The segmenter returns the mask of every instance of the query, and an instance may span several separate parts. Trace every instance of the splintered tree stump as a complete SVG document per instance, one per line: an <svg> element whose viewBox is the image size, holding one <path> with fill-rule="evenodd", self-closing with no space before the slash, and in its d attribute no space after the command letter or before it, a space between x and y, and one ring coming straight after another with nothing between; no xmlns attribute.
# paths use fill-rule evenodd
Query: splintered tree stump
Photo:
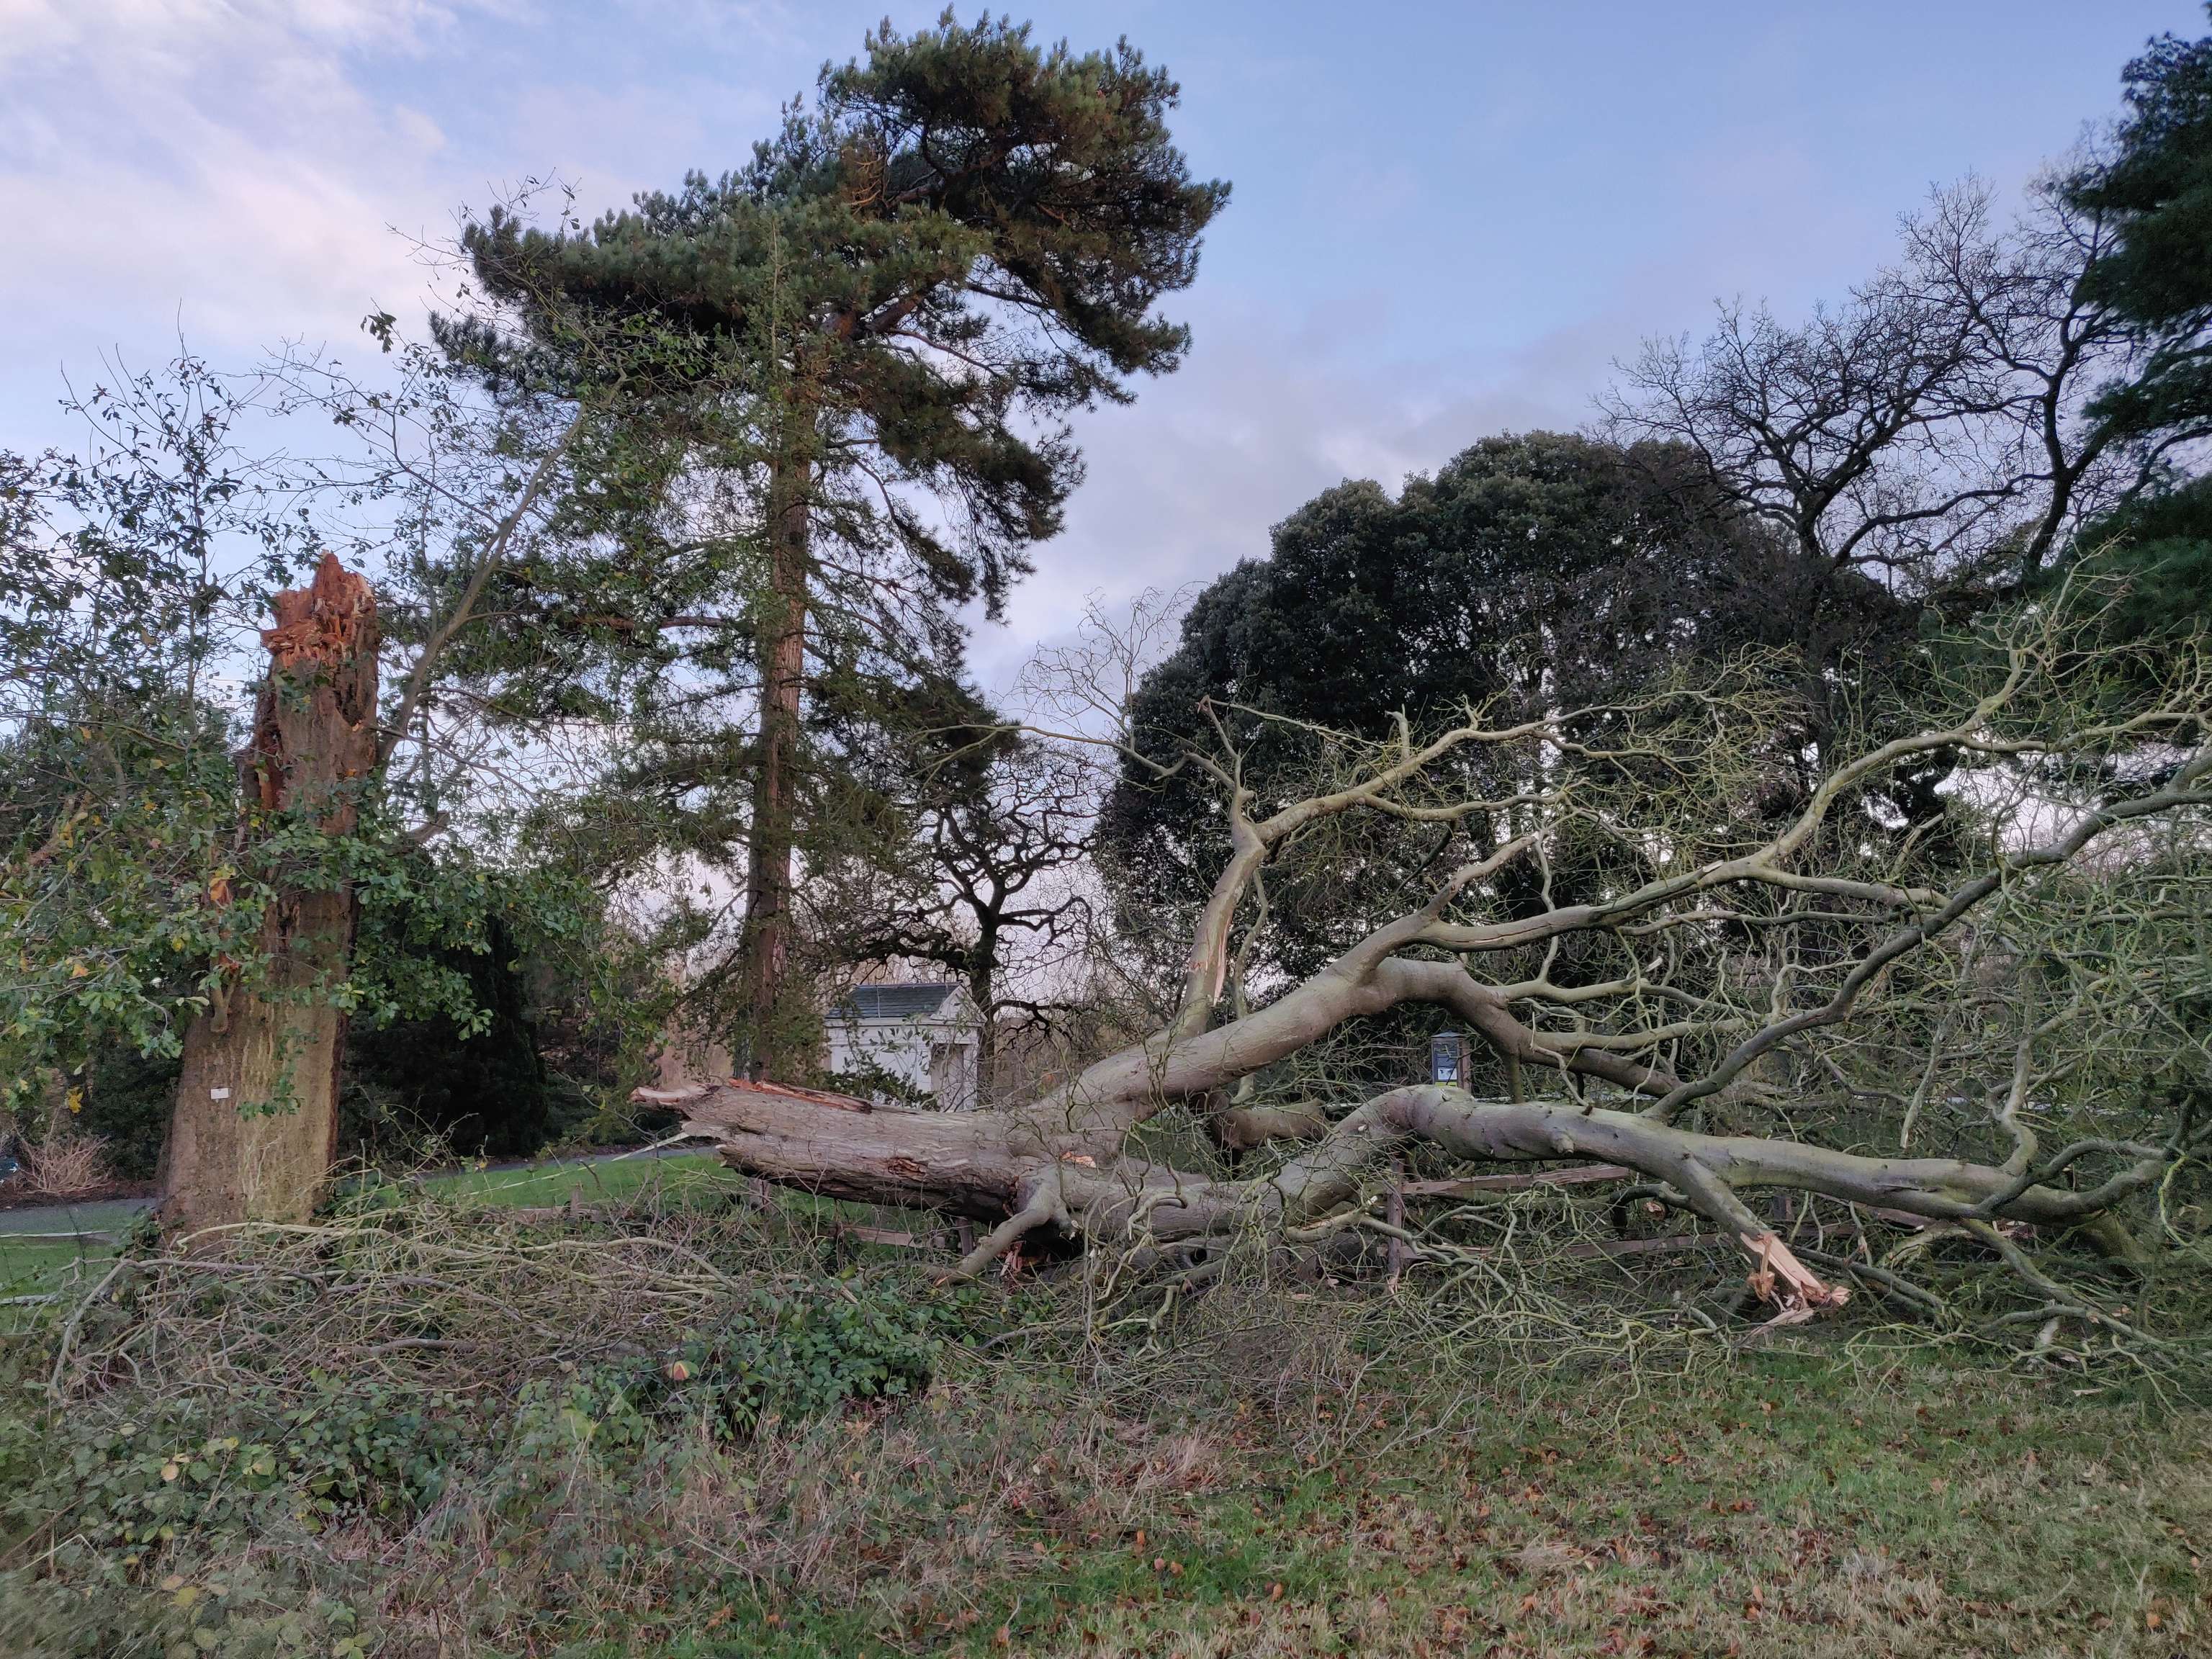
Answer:
<svg viewBox="0 0 2212 1659"><path fill-rule="evenodd" d="M160 1172L161 1222L174 1233L238 1222L305 1220L325 1183L335 1153L338 1084L347 1018L329 996L349 970L356 916L355 896L344 883L288 883L281 873L261 919L252 969L218 963L209 1007L187 1029L179 1093ZM368 582L325 553L310 586L275 596L276 624L261 636L271 660L258 699L252 742L240 756L240 866L251 869L254 850L281 823L304 823L331 837L350 834L357 822L359 789L377 766L378 620ZM210 902L238 902L234 878L219 875L211 884Z"/></svg>

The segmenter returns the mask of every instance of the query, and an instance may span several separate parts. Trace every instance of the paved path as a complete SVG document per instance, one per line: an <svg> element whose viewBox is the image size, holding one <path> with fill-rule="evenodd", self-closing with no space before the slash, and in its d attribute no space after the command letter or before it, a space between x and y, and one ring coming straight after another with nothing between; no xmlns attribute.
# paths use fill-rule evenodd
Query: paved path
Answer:
<svg viewBox="0 0 2212 1659"><path fill-rule="evenodd" d="M151 1206L151 1198L128 1198L82 1203L64 1203L0 1211L0 1235L100 1232L119 1233L125 1231Z"/></svg>

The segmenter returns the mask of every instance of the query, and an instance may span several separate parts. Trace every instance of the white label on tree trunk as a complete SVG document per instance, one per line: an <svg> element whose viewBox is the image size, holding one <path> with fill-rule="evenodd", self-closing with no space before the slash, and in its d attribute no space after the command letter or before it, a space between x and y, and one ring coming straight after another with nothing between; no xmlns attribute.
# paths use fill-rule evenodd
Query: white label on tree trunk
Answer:
<svg viewBox="0 0 2212 1659"><path fill-rule="evenodd" d="M227 1087L216 1087L210 1089L210 1099L217 1101L227 1100L230 1096L230 1090Z"/></svg>

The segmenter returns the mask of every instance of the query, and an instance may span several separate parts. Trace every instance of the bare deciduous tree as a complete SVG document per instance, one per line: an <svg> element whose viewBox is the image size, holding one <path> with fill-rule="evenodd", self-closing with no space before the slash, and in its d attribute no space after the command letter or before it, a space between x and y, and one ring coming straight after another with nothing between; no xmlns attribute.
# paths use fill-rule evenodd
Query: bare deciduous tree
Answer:
<svg viewBox="0 0 2212 1659"><path fill-rule="evenodd" d="M1019 715L1016 725L937 733L875 774L908 824L904 836L886 838L904 857L828 860L810 872L807 895L812 948L830 977L856 963L892 959L930 963L959 975L982 1019L977 1069L986 1098L998 1088L1001 1039L1025 1037L1017 1071L1073 1040L1076 1027L1115 1022L1101 1005L1102 981L1118 977L1104 931L1104 902L1091 865L1100 799L1111 778L1107 759L1125 741L1122 713L1141 676L1171 635L1179 601L1147 589L1117 613L1094 594L1073 638L1042 647L1024 665L1012 694Z"/></svg>
<svg viewBox="0 0 2212 1659"><path fill-rule="evenodd" d="M1010 1028L1049 1029L1066 1006L1049 988L1087 945L1096 913L1091 896L1076 874L1088 859L1097 786L1086 757L1068 745L1029 737L1006 744L994 733L981 779L950 781L935 770L910 781L913 833L896 868L883 869L865 860L823 871L809 896L815 947L849 964L896 959L930 963L958 976L981 1018L976 1060L980 1084L988 1091L994 1077L1000 1039Z"/></svg>
<svg viewBox="0 0 2212 1659"><path fill-rule="evenodd" d="M1905 221L1903 258L1796 326L1738 302L1722 306L1713 333L1694 347L1686 337L1648 343L1606 407L1620 434L1688 444L1725 495L1783 530L1806 556L1869 574L1908 599L2008 590L2034 577L2080 527L2152 482L2172 452L2205 435L2201 429L2173 429L2148 442L2130 441L2090 405L2094 394L2126 365L2136 346L2130 325L2094 295L2094 274L2114 247L2114 228L2045 184L2010 227L1997 223L1990 191L1974 181L1936 193L1925 211Z"/></svg>

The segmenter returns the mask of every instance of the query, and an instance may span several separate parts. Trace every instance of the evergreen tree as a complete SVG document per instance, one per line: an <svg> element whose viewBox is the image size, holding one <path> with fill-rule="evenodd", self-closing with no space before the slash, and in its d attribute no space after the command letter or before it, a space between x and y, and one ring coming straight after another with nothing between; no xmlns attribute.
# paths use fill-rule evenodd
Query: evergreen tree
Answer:
<svg viewBox="0 0 2212 1659"><path fill-rule="evenodd" d="M1188 749L1233 748L1259 813L1315 788L1402 713L1417 734L1478 707L1499 724L1607 702L1649 686L1682 655L1784 651L1801 664L1805 706L1854 692L1830 672L1846 652L1893 657L1912 641L1917 614L1861 574L1813 558L1712 489L1692 453L1656 441L1632 446L1541 432L1481 440L1430 476L1413 476L1395 499L1373 481L1349 481L1324 492L1273 528L1271 558L1244 562L1202 592L1184 620L1182 645L1143 679L1128 714L1142 755L1161 763ZM1212 782L1187 767L1164 774L1133 757L1109 794L1101 829L1125 932L1170 938L1186 928L1227 854L1225 827L1211 805ZM1334 871L1308 891L1286 864L1268 875L1280 969L1307 974L1343 946L1346 885ZM1365 902L1415 877L1439 842L1422 830L1379 823L1367 828ZM1516 779L1463 780L1485 793L1511 793Z"/></svg>
<svg viewBox="0 0 2212 1659"><path fill-rule="evenodd" d="M956 606L979 598L994 613L1080 476L1065 416L1180 364L1188 331L1156 314L1158 300L1193 280L1200 233L1228 197L1225 184L1194 181L1165 125L1177 87L1127 45L1085 55L1034 45L1026 27L987 18L963 27L948 12L932 29L872 33L863 59L823 69L812 103L794 105L745 168L639 198L631 210L547 233L501 212L468 228L465 242L481 286L524 325L519 339L501 340L495 320L448 331L449 343L503 374L528 361L557 374L564 331L577 319L634 329L653 345L633 407L658 436L606 446L606 483L578 526L595 550L571 569L517 573L508 614L544 633L526 670L559 700L625 687L631 711L676 712L670 685L684 684L680 718L647 723L665 798L685 802L695 843L741 837L746 848L743 1032L756 1070L787 1073L797 1061L803 1014L785 993L793 851L804 825L810 741L882 716L885 694L921 681L957 683ZM742 708L754 730L741 749L732 741Z"/></svg>
<svg viewBox="0 0 2212 1659"><path fill-rule="evenodd" d="M2105 216L2117 226L2116 242L2085 278L2098 298L2135 326L2142 353L2134 373L2106 392L2101 407L2130 431L2179 441L2212 431L2212 37L2189 43L2168 34L2154 40L2124 71L2128 113L2119 125L2114 153L2073 178L2067 192L2077 207Z"/></svg>
<svg viewBox="0 0 2212 1659"><path fill-rule="evenodd" d="M2068 195L2079 208L2106 216L2115 226L2113 246L2086 277L2092 292L2130 326L2136 353L2128 374L2102 392L2096 410L2166 465L2142 493L2084 529L2075 546L2094 566L2125 572L2131 587L2109 621L2118 638L2171 634L2201 623L2212 595L2212 487L2173 462L2212 432L2212 36L2190 43L2166 34L2124 70L2127 108L2112 154L2069 182Z"/></svg>

